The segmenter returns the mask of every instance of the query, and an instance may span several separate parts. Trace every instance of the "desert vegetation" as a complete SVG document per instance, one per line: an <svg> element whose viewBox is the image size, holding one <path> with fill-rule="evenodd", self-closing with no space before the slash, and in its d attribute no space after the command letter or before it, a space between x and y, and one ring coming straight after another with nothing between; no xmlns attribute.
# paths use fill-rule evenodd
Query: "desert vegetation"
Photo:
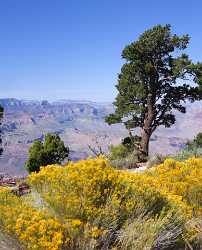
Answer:
<svg viewBox="0 0 202 250"><path fill-rule="evenodd" d="M149 144L151 136L156 129L160 126L171 127L176 121L173 109L184 114L186 111L185 101L193 102L201 99L202 69L202 64L198 63L194 64L186 53L181 53L188 47L190 38L188 35L179 36L172 34L170 25L163 26L157 25L143 33L138 40L125 47L122 53L122 57L125 61L118 76L118 82L116 86L118 94L114 102L115 112L106 117L107 124L123 123L128 130L131 137L138 130L133 130L139 127L141 140L136 142L140 155L143 159L149 155Z"/></svg>
<svg viewBox="0 0 202 250"><path fill-rule="evenodd" d="M202 133L198 133L194 139L192 141L188 141L186 145L183 150L180 151L174 158L177 160L182 161L187 159L191 157L192 156L198 157L202 157Z"/></svg>
<svg viewBox="0 0 202 250"><path fill-rule="evenodd" d="M39 194L43 202L36 206L36 195L30 199L13 195L5 188L1 188L0 195L0 227L4 234L10 235L26 249L138 249L198 249L202 247L201 242L202 188L202 160L198 158L191 158L182 162L167 158L165 162L142 173L130 173L126 171L119 171L111 167L107 159L101 158L85 160L75 163L70 163L64 167L56 165L43 166L39 172L32 173L27 179L33 190Z"/></svg>
<svg viewBox="0 0 202 250"><path fill-rule="evenodd" d="M49 164L61 164L65 159L68 160L69 150L69 148L64 145L64 143L58 135L49 133L45 135L45 139L44 142L39 141L41 140L36 140L30 148L29 151L29 155L28 159L25 164L25 168L26 168L28 172L34 172L39 171L41 166L45 166Z"/></svg>
<svg viewBox="0 0 202 250"><path fill-rule="evenodd" d="M163 250L202 250L202 136L200 132L177 156L165 156L157 155L153 158L149 157L149 142L154 131L160 126L171 127L175 122L175 115L173 109L185 114L186 108L182 103L201 100L202 64L198 63L194 64L184 52L177 56L177 52L183 51L189 45L189 36L185 35L181 37L172 34L170 25L163 26L159 25L144 32L137 41L130 44L123 51L122 56L126 61L119 74L117 88L118 94L114 103L116 112L106 117L107 124L123 123L128 131L128 136L123 139L119 145L109 145L109 154L105 154L95 139L95 147L89 146L95 157L76 162L64 161L69 155L69 149L57 134L47 134L44 141L36 140L31 147L25 166L29 173L25 180L31 192L23 196L6 187L0 187L0 234L14 241L13 249L42 250ZM136 168L143 163L147 168L144 172L127 171L131 168Z"/></svg>

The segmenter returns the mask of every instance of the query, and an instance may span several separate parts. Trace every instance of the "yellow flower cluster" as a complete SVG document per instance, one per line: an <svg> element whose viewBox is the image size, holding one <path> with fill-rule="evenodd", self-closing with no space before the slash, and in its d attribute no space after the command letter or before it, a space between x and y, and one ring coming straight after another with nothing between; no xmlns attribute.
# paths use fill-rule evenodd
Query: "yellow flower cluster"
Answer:
<svg viewBox="0 0 202 250"><path fill-rule="evenodd" d="M96 239L110 231L112 226L118 227L138 209L152 210L154 214L160 212L162 208L168 205L168 200L152 187L147 184L140 185L134 181L130 181L130 175L122 171L118 171L111 167L106 159L102 158L83 160L76 163L70 163L64 167L53 165L47 166L41 169L39 173L33 173L29 176L28 180L31 186L34 187L44 200L61 220L67 230L73 243L75 238L82 234L85 239L86 237Z"/></svg>
<svg viewBox="0 0 202 250"><path fill-rule="evenodd" d="M15 236L27 249L33 249L40 250L38 249L56 250L60 249L63 243L63 233L64 229L62 224L56 219L46 215L46 212L36 210L23 203L21 199L11 194L8 190L0 189L0 226L5 232Z"/></svg>
<svg viewBox="0 0 202 250"><path fill-rule="evenodd" d="M0 192L0 224L7 232L14 233L19 240L29 249L60 249L65 246L65 249L94 249L93 246L99 247L103 245L106 239L110 239L109 234L121 228L126 222L146 212L153 218L169 211L169 213L178 213L183 217L183 221L192 217L201 215L202 203L202 159L197 159L193 158L183 162L178 162L169 158L162 164L142 173L130 173L126 171L118 171L111 167L106 159L102 158L83 160L76 163L70 163L64 167L57 165L52 165L41 168L40 173L33 173L28 177L28 181L33 188L40 194L48 208L48 211L39 211L25 204L21 199L9 194L7 190L3 189ZM56 217L51 216L53 213Z"/></svg>
<svg viewBox="0 0 202 250"><path fill-rule="evenodd" d="M148 206L152 207L152 203L159 202L161 199L162 204L166 202L164 197L150 185L142 183L141 185L135 182L129 181L129 175L121 171L114 170L109 164L108 161L103 158L97 158L80 161L76 163L71 163L64 167L52 165L42 168L39 173L34 173L29 176L29 183L40 193L43 198L58 215L63 218L67 218L80 219L84 222L92 222L99 217L104 216L108 216L115 219L121 211L124 213L130 213L137 205ZM159 203L160 209L163 208Z"/></svg>
<svg viewBox="0 0 202 250"><path fill-rule="evenodd" d="M193 212L196 215L202 215L202 159L196 158L191 158L183 162L179 162L172 159L168 159L163 163L151 170L146 172L143 176L147 177L147 181L163 194L164 194L171 200L177 203L178 206L182 206L190 217Z"/></svg>

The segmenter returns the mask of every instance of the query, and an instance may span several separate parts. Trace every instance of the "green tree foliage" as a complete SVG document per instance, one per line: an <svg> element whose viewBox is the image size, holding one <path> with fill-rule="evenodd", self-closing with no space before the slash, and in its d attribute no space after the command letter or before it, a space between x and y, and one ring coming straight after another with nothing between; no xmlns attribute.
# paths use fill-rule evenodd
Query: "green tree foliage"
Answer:
<svg viewBox="0 0 202 250"><path fill-rule="evenodd" d="M130 136L126 137L122 140L122 144L126 147L127 147L128 151L130 152L134 150L138 150L140 147L141 141L141 137L136 135L133 136L131 133Z"/></svg>
<svg viewBox="0 0 202 250"><path fill-rule="evenodd" d="M197 150L198 148L202 148L202 132L201 132L197 134L193 140L187 142L186 147L185 149L189 150L193 150L193 149Z"/></svg>
<svg viewBox="0 0 202 250"><path fill-rule="evenodd" d="M0 106L0 155L1 155L3 151L2 144L2 132L1 127L2 123L1 123L3 116L4 110L2 106Z"/></svg>
<svg viewBox="0 0 202 250"><path fill-rule="evenodd" d="M130 132L135 128L140 128L141 138L140 151L147 156L149 151L149 141L152 134L158 126L171 127L175 122L175 116L173 113L173 109L183 113L186 113L186 107L182 104L188 101L192 102L201 99L202 77L202 63L198 63L194 64L185 53L181 53L189 44L189 35L178 36L172 34L170 25L163 26L159 25L146 31L140 36L138 40L125 47L122 53L122 58L127 61L122 67L121 72L118 77L118 82L116 86L118 93L114 103L115 109L115 113L106 117L107 124L123 123Z"/></svg>
<svg viewBox="0 0 202 250"><path fill-rule="evenodd" d="M64 159L68 158L69 152L69 148L65 147L64 143L60 138L58 135L52 134L47 134L45 137L44 143L38 140L33 143L29 150L29 157L25 164L25 166L29 173L34 171L38 172L39 171L41 166L45 166L51 164L61 164Z"/></svg>
<svg viewBox="0 0 202 250"><path fill-rule="evenodd" d="M198 133L194 140L195 145L199 147L202 147L202 132L201 132L199 133Z"/></svg>
<svg viewBox="0 0 202 250"><path fill-rule="evenodd" d="M175 156L173 158L179 161L183 161L188 159L192 157L202 158L202 134L201 132L197 134L193 140L187 142L184 148Z"/></svg>

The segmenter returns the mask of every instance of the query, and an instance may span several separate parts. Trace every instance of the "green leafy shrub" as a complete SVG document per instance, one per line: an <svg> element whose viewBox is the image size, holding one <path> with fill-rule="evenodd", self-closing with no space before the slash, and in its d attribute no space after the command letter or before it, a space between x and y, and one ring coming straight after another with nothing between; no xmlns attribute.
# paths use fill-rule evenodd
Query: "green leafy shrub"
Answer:
<svg viewBox="0 0 202 250"><path fill-rule="evenodd" d="M132 136L132 135L128 137L126 137L122 140L122 144L131 152L135 149L137 149L140 145L141 141L141 137L136 135Z"/></svg>
<svg viewBox="0 0 202 250"><path fill-rule="evenodd" d="M114 146L115 145L110 145L109 149L110 151L109 156L109 160L119 160L125 158L128 154L128 148L122 144L121 144Z"/></svg>
<svg viewBox="0 0 202 250"><path fill-rule="evenodd" d="M124 138L120 144L116 146L112 145L109 148L110 152L108 158L112 166L118 169L127 169L136 168L138 162L145 162L147 161L147 157L140 151L140 147L141 137L137 136L138 135L132 136L127 137Z"/></svg>
<svg viewBox="0 0 202 250"><path fill-rule="evenodd" d="M38 172L39 171L41 166L44 166L52 164L61 164L64 159L68 158L69 152L69 148L65 147L64 143L60 138L58 135L52 134L47 134L45 137L44 143L38 140L33 143L29 150L29 157L25 164L25 168L27 169L29 173L34 172Z"/></svg>
<svg viewBox="0 0 202 250"><path fill-rule="evenodd" d="M202 132L201 132L199 133L198 133L194 140L194 143L197 145L195 146L202 147Z"/></svg>

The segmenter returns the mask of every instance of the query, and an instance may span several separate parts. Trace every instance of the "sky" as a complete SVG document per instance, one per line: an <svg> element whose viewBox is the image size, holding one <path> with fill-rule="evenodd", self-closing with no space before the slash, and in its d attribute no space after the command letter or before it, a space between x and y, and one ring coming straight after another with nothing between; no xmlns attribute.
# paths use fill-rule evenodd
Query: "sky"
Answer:
<svg viewBox="0 0 202 250"><path fill-rule="evenodd" d="M202 61L202 0L196 0L191 1L185 0L144 0L138 1L132 0L11 0L0 0L0 98L36 99L40 100L47 99L51 101L60 99L87 100L102 102L112 102L117 93L115 87L117 76L124 62L121 58L121 52L126 45L136 40L141 33L157 24L171 24L174 33L180 35L188 33L191 37L190 45L187 52L194 61Z"/></svg>

